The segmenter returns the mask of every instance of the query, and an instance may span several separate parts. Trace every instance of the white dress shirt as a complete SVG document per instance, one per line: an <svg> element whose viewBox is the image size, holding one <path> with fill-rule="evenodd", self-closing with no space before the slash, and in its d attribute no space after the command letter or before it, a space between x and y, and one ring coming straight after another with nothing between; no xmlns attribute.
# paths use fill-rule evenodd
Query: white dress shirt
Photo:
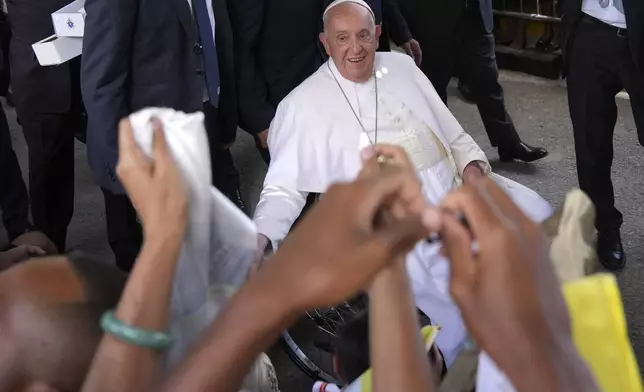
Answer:
<svg viewBox="0 0 644 392"><path fill-rule="evenodd" d="M582 11L587 14L606 23L616 27L626 29L627 27L626 20L624 12L623 3L624 0L583 0ZM600 1L605 1L609 4L604 8L600 3Z"/></svg>

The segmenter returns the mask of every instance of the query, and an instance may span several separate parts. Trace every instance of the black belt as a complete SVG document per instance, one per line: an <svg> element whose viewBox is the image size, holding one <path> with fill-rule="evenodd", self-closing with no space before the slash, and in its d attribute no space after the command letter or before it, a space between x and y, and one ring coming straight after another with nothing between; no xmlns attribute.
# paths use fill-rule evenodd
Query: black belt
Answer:
<svg viewBox="0 0 644 392"><path fill-rule="evenodd" d="M598 26L620 37L627 37L627 29L617 27L604 22L596 18L584 13L582 19L584 22Z"/></svg>

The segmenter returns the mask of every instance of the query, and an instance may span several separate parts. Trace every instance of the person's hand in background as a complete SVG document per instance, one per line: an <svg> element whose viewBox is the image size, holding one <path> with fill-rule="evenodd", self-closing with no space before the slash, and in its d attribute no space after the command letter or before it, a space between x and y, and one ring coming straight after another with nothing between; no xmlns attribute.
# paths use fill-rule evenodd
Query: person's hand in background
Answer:
<svg viewBox="0 0 644 392"><path fill-rule="evenodd" d="M34 257L57 254L58 250L51 240L43 233L38 231L28 231L14 239L11 243L12 247L6 251L0 252L0 271L8 268L16 264Z"/></svg>
<svg viewBox="0 0 644 392"><path fill-rule="evenodd" d="M257 137L259 141L262 148L267 149L268 147L268 141L267 143L268 137L269 129L265 129L257 134Z"/></svg>
<svg viewBox="0 0 644 392"><path fill-rule="evenodd" d="M549 244L544 238L539 225L530 220L492 180L486 178L465 186L446 197L441 206L448 211L443 217L441 235L445 253L451 264L450 292L461 311L469 333L509 377L517 389L522 391L539 390L595 390L592 378L572 343L569 317L558 280L555 276L549 256ZM471 231L465 228L453 215L464 214ZM478 244L478 248L472 245L473 240Z"/></svg>
<svg viewBox="0 0 644 392"><path fill-rule="evenodd" d="M412 38L412 39L402 45L403 50L410 56L413 58L418 67L422 62L422 50L418 41Z"/></svg>
<svg viewBox="0 0 644 392"><path fill-rule="evenodd" d="M33 245L29 245L23 244L10 249L6 251L0 252L0 271L8 268L15 264L19 263L33 257L40 256L45 256L47 253L41 248L37 246Z"/></svg>

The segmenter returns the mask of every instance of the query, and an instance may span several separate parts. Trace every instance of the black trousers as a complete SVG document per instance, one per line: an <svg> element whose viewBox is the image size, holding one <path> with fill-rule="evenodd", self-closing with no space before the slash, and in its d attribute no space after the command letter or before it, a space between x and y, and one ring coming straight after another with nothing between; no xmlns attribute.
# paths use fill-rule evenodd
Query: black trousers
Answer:
<svg viewBox="0 0 644 392"><path fill-rule="evenodd" d="M627 38L618 36L614 30L587 17L582 20L576 30L569 52L567 81L569 106L574 132L577 167L580 188L587 193L596 206L596 226L599 230L618 229L622 223L622 214L615 208L613 187L611 179L611 169L613 157L613 136L617 115L616 96L624 87L629 94L640 144L644 145L644 70L635 66L629 47Z"/></svg>
<svg viewBox="0 0 644 392"><path fill-rule="evenodd" d="M18 161L12 146L10 131L5 112L1 104L0 107L0 209L2 213L2 219L10 241L24 233L30 226L28 219L29 209L29 198Z"/></svg>
<svg viewBox="0 0 644 392"><path fill-rule="evenodd" d="M115 256L115 260L118 268L124 271L129 272L132 268L140 250L143 239L142 227L138 220L137 214L128 197L124 194L116 194L102 188L104 198L106 218L108 242Z"/></svg>
<svg viewBox="0 0 644 392"><path fill-rule="evenodd" d="M126 194L115 194L105 189L102 189L105 205L108 240L110 246L115 256L116 264L121 270L129 272L132 268L140 250L143 240L142 227L138 220L137 213ZM205 124L209 139L211 154L212 177L213 185L228 197L232 197L239 188L239 175L234 165L230 149L221 147L217 140L217 133L219 119L217 109L208 103L204 103Z"/></svg>
<svg viewBox="0 0 644 392"><path fill-rule="evenodd" d="M20 119L29 152L29 192L31 203L31 210L34 226L45 233L62 253L66 247L67 228L73 216L74 198L74 163L75 157L74 136L84 126L83 107L80 89L79 69L73 68L71 72L71 104L67 113L49 113L32 110L25 102L16 107L17 114Z"/></svg>
<svg viewBox="0 0 644 392"><path fill-rule="evenodd" d="M229 148L224 148L218 141L218 135L217 130L220 129L220 119L218 109L206 101L203 111L205 115L205 126L208 134L211 159L211 164L213 185L220 191L230 198L234 197L240 186L239 174L234 164L231 152Z"/></svg>
<svg viewBox="0 0 644 392"><path fill-rule="evenodd" d="M452 77L458 75L465 85L469 86L476 103L491 144L496 147L512 147L521 140L505 107L503 90L498 81L499 73L496 61L494 35L486 31L477 1L471 1L463 11L456 26L431 27L419 26L420 36L413 31L414 36L419 40L423 51L423 61L420 67L430 80L443 101L447 104L447 87ZM433 15L425 23L430 23L441 15ZM436 26L444 25L436 19Z"/></svg>
<svg viewBox="0 0 644 392"><path fill-rule="evenodd" d="M73 215L74 199L74 130L72 123L76 121L71 113L63 114L26 113L18 110L29 151L29 192L34 226L45 233L62 253L66 247L67 229Z"/></svg>

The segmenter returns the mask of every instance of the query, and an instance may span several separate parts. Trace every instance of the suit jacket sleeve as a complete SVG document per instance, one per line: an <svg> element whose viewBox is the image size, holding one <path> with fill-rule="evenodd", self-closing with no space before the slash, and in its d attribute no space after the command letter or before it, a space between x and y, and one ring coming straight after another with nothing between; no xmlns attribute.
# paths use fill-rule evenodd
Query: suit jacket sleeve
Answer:
<svg viewBox="0 0 644 392"><path fill-rule="evenodd" d="M120 119L130 114L127 97L126 84L129 71L132 40L136 20L138 0L87 0L85 6L86 13L81 72L81 83L82 93L88 117L88 158L98 184L115 192L123 192L114 174L114 167L118 158L118 123Z"/></svg>
<svg viewBox="0 0 644 392"><path fill-rule="evenodd" d="M269 0L230 0L228 4L235 40L234 48L235 52L235 63L238 68L237 77L237 82L239 102L239 120L241 128L254 135L269 128L271 122L275 114L275 108L269 101L266 83L259 69L256 57L256 52L258 48L260 34L263 23L265 3Z"/></svg>
<svg viewBox="0 0 644 392"><path fill-rule="evenodd" d="M390 38L396 45L400 46L412 39L412 36L408 26L399 8L396 0L383 0L383 20L388 26Z"/></svg>

